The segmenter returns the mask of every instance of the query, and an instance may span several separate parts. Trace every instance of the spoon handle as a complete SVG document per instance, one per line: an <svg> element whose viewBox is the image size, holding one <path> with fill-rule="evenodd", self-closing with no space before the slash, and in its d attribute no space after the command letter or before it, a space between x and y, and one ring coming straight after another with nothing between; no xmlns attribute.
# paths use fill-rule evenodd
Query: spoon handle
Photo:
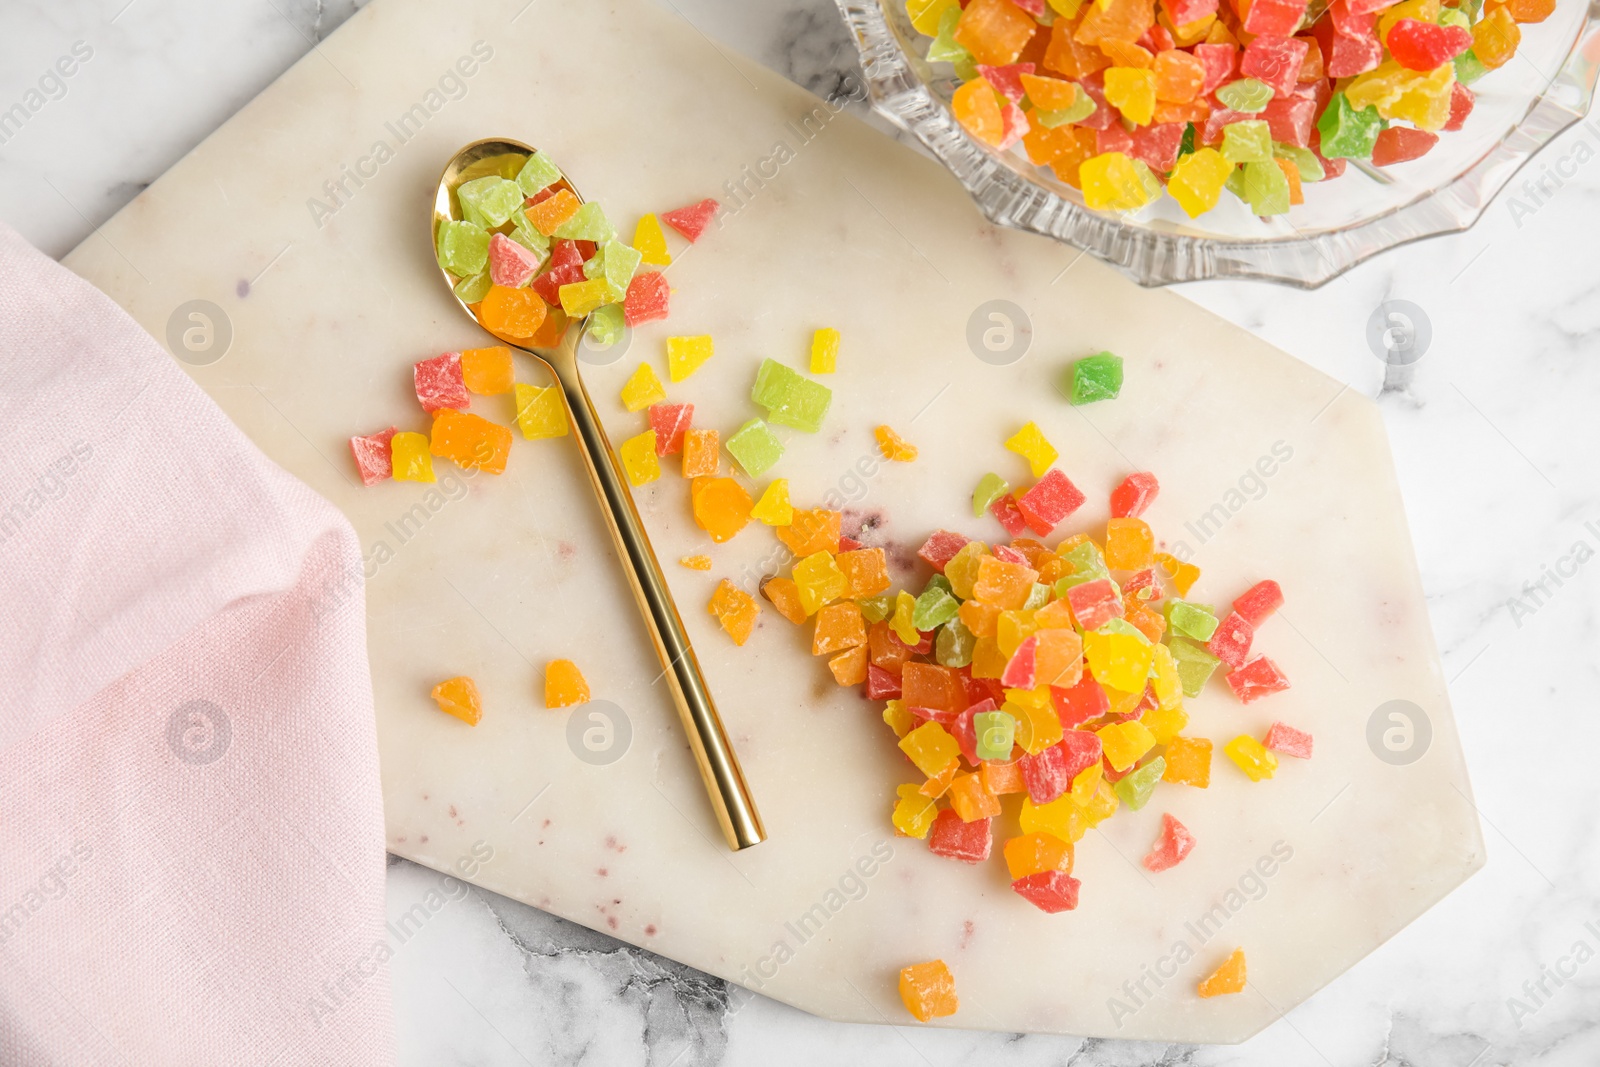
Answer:
<svg viewBox="0 0 1600 1067"><path fill-rule="evenodd" d="M761 842L767 836L758 812L636 508L623 471L603 429L570 355L550 363L561 390L597 496L602 506L622 562L664 668L664 674L699 767L707 794L729 846L737 851Z"/></svg>

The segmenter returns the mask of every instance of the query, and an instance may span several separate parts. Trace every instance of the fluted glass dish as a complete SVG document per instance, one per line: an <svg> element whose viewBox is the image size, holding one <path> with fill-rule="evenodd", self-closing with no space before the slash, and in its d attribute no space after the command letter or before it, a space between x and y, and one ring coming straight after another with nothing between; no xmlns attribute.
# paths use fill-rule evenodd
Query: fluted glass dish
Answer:
<svg viewBox="0 0 1600 1067"><path fill-rule="evenodd" d="M1523 26L1522 46L1510 61L1473 84L1477 104L1461 131L1446 133L1425 157L1384 170L1352 165L1341 178L1305 186L1305 203L1276 218L1260 219L1232 196L1198 219L1189 219L1167 195L1140 212L1124 215L1088 210L1079 192L1028 161L1019 148L1000 153L970 137L954 117L949 103L959 82L948 63L929 64L923 57L930 40L913 29L903 0L837 0L858 49L873 108L917 139L956 176L985 215L998 224L1043 234L1085 250L1148 286L1216 278L1262 279L1313 289L1380 252L1422 238L1466 230L1478 220L1537 151L1588 114L1600 66L1600 1L1558 0L1556 11L1543 23ZM1536 210L1592 156L1600 153L1600 121L1590 121L1581 137L1517 182L1500 203L1515 216Z"/></svg>

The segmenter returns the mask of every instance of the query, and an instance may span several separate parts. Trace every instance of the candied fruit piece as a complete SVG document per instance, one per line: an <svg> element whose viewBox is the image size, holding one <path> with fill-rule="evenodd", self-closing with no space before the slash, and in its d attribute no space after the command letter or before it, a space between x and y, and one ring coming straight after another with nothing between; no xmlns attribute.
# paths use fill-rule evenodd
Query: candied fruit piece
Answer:
<svg viewBox="0 0 1600 1067"><path fill-rule="evenodd" d="M660 219L693 243L697 242L720 207L715 199L707 198L694 204L660 213Z"/></svg>
<svg viewBox="0 0 1600 1067"><path fill-rule="evenodd" d="M1144 867L1151 872L1160 872L1174 867L1185 858L1194 847L1195 839L1190 831L1170 813L1163 813L1161 832L1149 853L1142 860Z"/></svg>
<svg viewBox="0 0 1600 1067"><path fill-rule="evenodd" d="M1149 729L1136 719L1128 722L1116 723L1100 728L1096 733L1103 747L1106 761L1114 771L1124 771L1131 767L1155 745L1155 740Z"/></svg>
<svg viewBox="0 0 1600 1067"><path fill-rule="evenodd" d="M1077 908L1080 884L1079 880L1062 871L1045 871L1019 878L1012 882L1013 890L1044 912L1052 914Z"/></svg>
<svg viewBox="0 0 1600 1067"><path fill-rule="evenodd" d="M918 1021L925 1022L937 1017L952 1015L958 1010L958 1000L953 977L947 965L941 959L912 965L901 970L899 977L899 993L907 1009Z"/></svg>
<svg viewBox="0 0 1600 1067"><path fill-rule="evenodd" d="M440 710L461 720L471 726L476 726L482 719L482 705L480 693L473 679L464 675L445 680L432 688L431 695Z"/></svg>
<svg viewBox="0 0 1600 1067"><path fill-rule="evenodd" d="M719 468L719 431L691 429L685 433L682 461L682 473L685 478L715 477Z"/></svg>
<svg viewBox="0 0 1600 1067"><path fill-rule="evenodd" d="M1253 586L1233 602L1233 610L1253 627L1257 626L1283 605L1284 600L1281 589L1276 581L1264 580Z"/></svg>
<svg viewBox="0 0 1600 1067"><path fill-rule="evenodd" d="M1210 769L1213 746L1209 739L1177 736L1167 742L1164 754L1166 767L1162 777L1165 781L1202 788L1209 787Z"/></svg>
<svg viewBox="0 0 1600 1067"><path fill-rule="evenodd" d="M915 460L919 454L917 448L906 441L892 429L886 425L880 425L874 430L880 453L888 460L898 462L910 462Z"/></svg>
<svg viewBox="0 0 1600 1067"><path fill-rule="evenodd" d="M1123 359L1109 352L1102 352L1076 361L1071 366L1067 391L1070 403L1079 405L1106 399L1114 399L1119 395L1123 382Z"/></svg>
<svg viewBox="0 0 1600 1067"><path fill-rule="evenodd" d="M1264 747L1275 752L1301 759L1311 759L1313 752L1313 735L1276 721L1269 729L1263 741Z"/></svg>
<svg viewBox="0 0 1600 1067"><path fill-rule="evenodd" d="M857 600L875 596L887 590L890 586L886 555L882 548L874 547L839 552L836 557L836 563L845 575L847 584L845 596Z"/></svg>
<svg viewBox="0 0 1600 1067"><path fill-rule="evenodd" d="M1240 667L1229 672L1227 682L1239 700L1247 704L1270 694L1291 688L1289 682L1275 663L1264 655L1259 655L1247 661Z"/></svg>
<svg viewBox="0 0 1600 1067"><path fill-rule="evenodd" d="M621 401L628 412L637 412L645 409L666 399L666 392L657 375L648 363L640 363L638 367L625 383L621 391Z"/></svg>
<svg viewBox="0 0 1600 1067"><path fill-rule="evenodd" d="M939 810L933 798L927 797L920 792L920 787L915 785L902 785L897 788L898 798L891 817L891 821L897 833L903 836L921 839L926 837Z"/></svg>
<svg viewBox="0 0 1600 1067"><path fill-rule="evenodd" d="M951 102L952 111L959 122L974 138L991 146L998 146L1004 141L1005 127L1000 98L991 85L984 79L980 77L962 84L954 93Z"/></svg>
<svg viewBox="0 0 1600 1067"><path fill-rule="evenodd" d="M545 706L550 709L573 706L589 702L591 695L589 685L577 665L569 659L557 659L549 663L545 672Z"/></svg>
<svg viewBox="0 0 1600 1067"><path fill-rule="evenodd" d="M951 807L962 821L969 823L979 820L986 820L1002 813L999 799L987 791L978 773L959 774L953 779L947 792Z"/></svg>
<svg viewBox="0 0 1600 1067"><path fill-rule="evenodd" d="M1260 781L1272 777L1277 767L1276 756L1255 739L1247 735L1240 735L1227 743L1224 747L1225 754L1253 781Z"/></svg>
<svg viewBox="0 0 1600 1067"><path fill-rule="evenodd" d="M632 245L640 254L642 263L658 266L669 266L672 261L658 217L651 212L642 216L636 226Z"/></svg>
<svg viewBox="0 0 1600 1067"><path fill-rule="evenodd" d="M680 558L679 564L689 569L700 571L709 571L712 566L712 559L706 555L691 555Z"/></svg>
<svg viewBox="0 0 1600 1067"><path fill-rule="evenodd" d="M778 478L769 484L751 511L751 517L760 521L767 525L780 527L790 525L794 517L794 510L790 499L787 479Z"/></svg>
<svg viewBox="0 0 1600 1067"><path fill-rule="evenodd" d="M1074 850L1071 844L1045 832L1036 831L1008 839L1002 848L1009 874L1013 880L1049 871L1059 871L1070 875L1074 861Z"/></svg>
<svg viewBox="0 0 1600 1067"><path fill-rule="evenodd" d="M799 592L801 606L808 616L817 612L823 606L843 596L847 587L845 576L838 567L832 553L825 551L820 551L807 556L796 563L791 573Z"/></svg>
<svg viewBox="0 0 1600 1067"><path fill-rule="evenodd" d="M835 373L837 365L837 358L841 337L839 330L832 328L820 328L814 331L811 349L809 369L812 374Z"/></svg>
<svg viewBox="0 0 1600 1067"><path fill-rule="evenodd" d="M1249 654L1253 638L1253 628L1238 612L1232 612L1220 622L1207 642L1207 650L1232 669L1241 668Z"/></svg>
<svg viewBox="0 0 1600 1067"><path fill-rule="evenodd" d="M1242 948L1236 948L1226 961L1211 974L1199 983L1197 990L1200 997L1207 998L1219 995L1240 993L1245 987L1247 978L1246 959Z"/></svg>
<svg viewBox="0 0 1600 1067"><path fill-rule="evenodd" d="M772 468L782 456L784 448L782 443L763 420L756 418L748 421L728 439L726 446L729 453L749 477L758 478Z"/></svg>
<svg viewBox="0 0 1600 1067"><path fill-rule="evenodd" d="M398 431L393 426L374 434L350 437L350 446L363 485L372 486L391 477L393 470L391 454L391 441Z"/></svg>
<svg viewBox="0 0 1600 1067"><path fill-rule="evenodd" d="M982 818L968 822L963 820L953 810L945 809L938 814L929 833L929 850L934 854L974 864L988 860L992 845L991 818Z"/></svg>
<svg viewBox="0 0 1600 1067"><path fill-rule="evenodd" d="M393 435L390 441L392 476L396 481L432 482L436 480L432 465L429 438L424 434L412 432L400 432Z"/></svg>
<svg viewBox="0 0 1600 1067"><path fill-rule="evenodd" d="M630 484L636 487L657 480L661 474L657 444L657 438L654 430L647 430L642 433L628 439L617 448L617 454Z"/></svg>
<svg viewBox="0 0 1600 1067"><path fill-rule="evenodd" d="M760 588L762 595L771 602L780 615L797 625L804 623L807 616L800 599L798 587L792 579L784 577L772 577L763 582Z"/></svg>
<svg viewBox="0 0 1600 1067"><path fill-rule="evenodd" d="M1123 117L1137 126L1147 125L1153 120L1156 101L1157 75L1152 69L1113 66L1105 71L1104 88L1107 103L1118 110Z"/></svg>
<svg viewBox="0 0 1600 1067"><path fill-rule="evenodd" d="M709 613L715 616L736 645L741 646L747 641L753 631L759 612L759 607L755 599L728 580L724 578L716 588L708 607Z"/></svg>
<svg viewBox="0 0 1600 1067"><path fill-rule="evenodd" d="M726 477L696 477L691 484L692 511L697 525L708 533L714 542L721 543L731 539L748 523L753 502L748 492L734 479Z"/></svg>
<svg viewBox="0 0 1600 1067"><path fill-rule="evenodd" d="M824 508L809 509L794 509L789 526L776 529L777 538L797 556L809 556L819 552L836 552L840 543L842 516L840 512Z"/></svg>
<svg viewBox="0 0 1600 1067"><path fill-rule="evenodd" d="M465 469L477 469L494 474L503 473L510 452L512 437L510 430L473 414L443 408L434 413L429 450L433 455L449 459Z"/></svg>
<svg viewBox="0 0 1600 1067"><path fill-rule="evenodd" d="M443 409L465 410L469 405L470 400L464 380L461 353L449 352L413 364L415 392L424 411L433 412Z"/></svg>
<svg viewBox="0 0 1600 1067"><path fill-rule="evenodd" d="M463 383L467 391L483 395L496 395L512 391L514 383L514 368L510 349L504 346L492 346L488 348L463 350L460 354L460 366Z"/></svg>
<svg viewBox="0 0 1600 1067"><path fill-rule="evenodd" d="M645 272L635 276L629 284L623 303L625 326L631 328L648 322L666 319L669 313L670 289L664 275L658 272Z"/></svg>
<svg viewBox="0 0 1600 1067"><path fill-rule="evenodd" d="M1032 476L1036 479L1045 474L1053 465L1059 454L1046 438L1036 423L1030 421L1005 442L1005 447L1028 461Z"/></svg>
<svg viewBox="0 0 1600 1067"><path fill-rule="evenodd" d="M691 427L694 409L693 404L673 404L661 402L649 406L650 427L655 431L657 454L661 456L677 454L682 450L685 435Z"/></svg>
<svg viewBox="0 0 1600 1067"><path fill-rule="evenodd" d="M828 655L847 649L865 645L867 641L866 626L858 605L846 600L821 607L817 613L812 648L813 655Z"/></svg>
<svg viewBox="0 0 1600 1067"><path fill-rule="evenodd" d="M707 334L687 337L668 337L667 342L667 350L669 377L672 382L681 382L690 376L712 357L714 349L713 339Z"/></svg>
<svg viewBox="0 0 1600 1067"><path fill-rule="evenodd" d="M1039 27L1035 20L1009 0L971 0L962 11L953 34L954 41L966 49L978 64L1001 65L1014 63Z"/></svg>

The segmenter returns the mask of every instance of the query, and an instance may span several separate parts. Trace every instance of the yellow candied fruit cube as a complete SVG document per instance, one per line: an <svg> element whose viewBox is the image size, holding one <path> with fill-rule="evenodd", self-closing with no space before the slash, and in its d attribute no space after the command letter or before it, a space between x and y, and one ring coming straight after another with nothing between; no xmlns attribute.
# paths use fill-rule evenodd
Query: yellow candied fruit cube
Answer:
<svg viewBox="0 0 1600 1067"><path fill-rule="evenodd" d="M612 300L610 283L604 276L560 286L558 294L562 309L569 317L574 318L584 316Z"/></svg>
<svg viewBox="0 0 1600 1067"><path fill-rule="evenodd" d="M1060 721L1053 707L1020 703L1008 698L1002 709L1016 719L1015 742L1031 755L1035 755L1060 742L1064 735Z"/></svg>
<svg viewBox="0 0 1600 1067"><path fill-rule="evenodd" d="M674 382L681 382L697 371L713 355L714 347L712 338L707 334L687 337L668 337L667 344L669 379Z"/></svg>
<svg viewBox="0 0 1600 1067"><path fill-rule="evenodd" d="M1203 788L1208 788L1213 745L1209 739L1177 736L1167 741L1164 756L1166 764L1162 777L1163 781Z"/></svg>
<svg viewBox="0 0 1600 1067"><path fill-rule="evenodd" d="M1157 744L1165 745L1171 742L1188 724L1188 716L1181 706L1170 708L1154 708L1146 712L1140 719L1155 738Z"/></svg>
<svg viewBox="0 0 1600 1067"><path fill-rule="evenodd" d="M562 708L589 702L591 694L589 686L581 671L573 661L566 659L558 659L550 662L545 671L545 704L548 709Z"/></svg>
<svg viewBox="0 0 1600 1067"><path fill-rule="evenodd" d="M1046 804L1036 805L1025 795L1018 817L1019 826L1024 833L1047 833L1068 844L1074 844L1082 838L1089 827L1084 809L1069 796L1062 796Z"/></svg>
<svg viewBox="0 0 1600 1067"><path fill-rule="evenodd" d="M944 13L951 8L959 8L959 0L907 0L908 16L913 26L918 32L930 37L936 36Z"/></svg>
<svg viewBox="0 0 1600 1067"><path fill-rule="evenodd" d="M1058 870L1070 874L1073 867L1074 855L1072 844L1044 831L1036 831L1011 838L1004 843L1003 852L1010 877L1014 880L1034 874Z"/></svg>
<svg viewBox="0 0 1600 1067"><path fill-rule="evenodd" d="M1125 692L1133 692L1142 695L1153 657L1152 644L1140 635L1115 632L1109 633L1093 631L1084 634L1084 655L1089 671L1102 686Z"/></svg>
<svg viewBox="0 0 1600 1067"><path fill-rule="evenodd" d="M1009 658L1000 650L993 635L978 636L974 646L971 673L973 678L999 678L1003 676Z"/></svg>
<svg viewBox="0 0 1600 1067"><path fill-rule="evenodd" d="M703 571L709 571L712 566L712 559L706 555L691 555L680 558L680 565L692 570Z"/></svg>
<svg viewBox="0 0 1600 1067"><path fill-rule="evenodd" d="M913 623L915 600L907 591L902 590L897 593L895 610L890 620L890 626L903 643L914 646L920 643L921 638Z"/></svg>
<svg viewBox="0 0 1600 1067"><path fill-rule="evenodd" d="M1160 195L1162 187L1144 164L1120 152L1105 152L1088 159L1080 166L1079 177L1086 206L1094 210L1121 211L1136 211L1151 203Z"/></svg>
<svg viewBox="0 0 1600 1067"><path fill-rule="evenodd" d="M912 462L918 457L918 450L887 425L879 425L875 431L875 436L880 452L887 460L895 462Z"/></svg>
<svg viewBox="0 0 1600 1067"><path fill-rule="evenodd" d="M525 439L532 440L553 438L567 435L569 431L569 422L558 386L540 387L514 382L514 402L516 410L516 422Z"/></svg>
<svg viewBox="0 0 1600 1067"><path fill-rule="evenodd" d="M1216 148L1202 147L1178 160L1169 178L1167 189L1186 213L1193 218L1213 209L1219 201L1227 181L1235 167Z"/></svg>
<svg viewBox="0 0 1600 1067"><path fill-rule="evenodd" d="M977 577L980 558L987 553L987 548L982 542L974 541L966 544L946 563L944 573L955 596L965 601L971 598Z"/></svg>
<svg viewBox="0 0 1600 1067"><path fill-rule="evenodd" d="M628 412L637 412L666 399L665 389L653 369L646 363L641 363L624 385L621 391L621 401Z"/></svg>
<svg viewBox="0 0 1600 1067"><path fill-rule="evenodd" d="M636 487L654 481L660 477L661 470L656 449L656 436L653 428L628 439L618 449L618 455L630 483Z"/></svg>
<svg viewBox="0 0 1600 1067"><path fill-rule="evenodd" d="M902 785L897 787L897 800L891 817L891 821L897 833L903 836L920 839L925 838L938 813L938 808L934 799L922 795L918 785Z"/></svg>
<svg viewBox="0 0 1600 1067"><path fill-rule="evenodd" d="M892 699L887 702L882 715L883 720L895 733L898 738L903 738L916 724L918 720L909 710L902 699Z"/></svg>
<svg viewBox="0 0 1600 1067"><path fill-rule="evenodd" d="M819 551L799 561L793 569L792 576L798 590L801 605L807 616L816 614L823 606L844 595L848 588L848 580L838 565L833 554L826 551Z"/></svg>
<svg viewBox="0 0 1600 1067"><path fill-rule="evenodd" d="M1029 462L1031 475L1036 479L1042 477L1055 462L1059 454L1046 438L1042 431L1034 422L1030 421L1005 442L1005 448L1025 458Z"/></svg>
<svg viewBox="0 0 1600 1067"><path fill-rule="evenodd" d="M1102 779L1092 796L1081 806L1088 826L1092 828L1114 815L1121 803L1111 783Z"/></svg>
<svg viewBox="0 0 1600 1067"><path fill-rule="evenodd" d="M1227 743L1224 747L1225 752L1235 765L1253 781L1260 781L1272 777L1277 767L1277 760L1275 755L1254 738L1247 735L1240 735Z"/></svg>
<svg viewBox="0 0 1600 1067"><path fill-rule="evenodd" d="M996 641L1000 651L1008 660L1027 637L1035 633L1038 627L1034 620L1036 612L1030 610L1017 610L1013 611L1001 611L997 618Z"/></svg>
<svg viewBox="0 0 1600 1067"><path fill-rule="evenodd" d="M911 731L900 739L899 746L925 776L936 777L958 759L960 752L959 744L939 723L930 721Z"/></svg>
<svg viewBox="0 0 1600 1067"><path fill-rule="evenodd" d="M482 395L497 395L511 391L514 383L514 366L510 349L505 346L491 346L479 349L466 349L461 351L461 368L465 387L471 392Z"/></svg>
<svg viewBox="0 0 1600 1067"><path fill-rule="evenodd" d="M661 225L656 214L650 213L642 216L636 226L632 247L640 253L642 263L660 266L670 265L672 261Z"/></svg>
<svg viewBox="0 0 1600 1067"><path fill-rule="evenodd" d="M1487 12L1472 29L1473 41L1472 51L1487 69L1495 69L1505 64L1515 53L1521 41L1521 30L1508 6L1501 6Z"/></svg>
<svg viewBox="0 0 1600 1067"><path fill-rule="evenodd" d="M770 483L750 512L751 517L757 519L767 525L776 527L789 526L793 521L794 511L790 498L787 479L779 478Z"/></svg>
<svg viewBox="0 0 1600 1067"><path fill-rule="evenodd" d="M1183 696L1180 676L1177 671L1175 660L1168 645L1157 643L1153 645L1153 675L1151 679L1151 686L1161 709L1168 710L1181 706Z"/></svg>
<svg viewBox="0 0 1600 1067"><path fill-rule="evenodd" d="M1101 741L1105 758L1113 770L1121 772L1131 767L1156 744L1153 733L1140 722L1136 720L1104 726L1095 732Z"/></svg>
<svg viewBox="0 0 1600 1067"><path fill-rule="evenodd" d="M1097 761L1082 771L1074 778L1070 790L1070 795L1074 801L1081 805L1087 804L1097 793L1103 778L1103 761Z"/></svg>
<svg viewBox="0 0 1600 1067"><path fill-rule="evenodd" d="M1181 561L1168 553L1156 553L1155 558L1174 585L1176 591L1180 597L1185 597L1201 575L1201 569L1196 565Z"/></svg>
<svg viewBox="0 0 1600 1067"><path fill-rule="evenodd" d="M392 436L390 444L391 452L392 476L395 480L431 483L435 481L428 435L412 432L400 432Z"/></svg>
<svg viewBox="0 0 1600 1067"><path fill-rule="evenodd" d="M431 695L440 710L461 720L471 726L475 726L481 721L482 713L481 697L473 679L465 676L459 676L440 683L432 689Z"/></svg>
<svg viewBox="0 0 1600 1067"><path fill-rule="evenodd" d="M1153 119L1156 101L1156 75L1153 69L1146 68L1113 66L1104 71L1104 93L1107 104L1117 109L1124 117L1137 126L1149 125Z"/></svg>
<svg viewBox="0 0 1600 1067"><path fill-rule="evenodd" d="M1439 131L1449 121L1450 107L1455 81L1455 69L1453 63L1446 63L1421 79L1410 83L1398 98L1385 109L1380 106L1379 113L1387 118L1410 121L1421 130Z"/></svg>
<svg viewBox="0 0 1600 1067"><path fill-rule="evenodd" d="M814 331L810 356L810 370L812 374L834 373L836 371L837 359L841 338L840 332L833 328L820 328Z"/></svg>
<svg viewBox="0 0 1600 1067"><path fill-rule="evenodd" d="M1114 717L1124 717L1137 714L1137 708L1143 697L1143 691L1125 691L1114 688L1102 686L1106 693L1110 705L1108 714Z"/></svg>

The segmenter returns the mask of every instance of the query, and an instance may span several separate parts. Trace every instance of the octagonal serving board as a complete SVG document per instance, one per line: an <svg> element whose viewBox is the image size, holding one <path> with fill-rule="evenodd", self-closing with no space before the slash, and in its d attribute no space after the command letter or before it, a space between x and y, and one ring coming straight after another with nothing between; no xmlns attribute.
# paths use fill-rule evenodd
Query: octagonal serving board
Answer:
<svg viewBox="0 0 1600 1067"><path fill-rule="evenodd" d="M955 972L963 1008L939 1025L1189 1041L1238 1042L1275 1019L1420 914L1482 864L1483 850L1380 418L1369 401L1173 294L1143 290L1066 246L989 227L938 166L720 47L672 14L638 0L577 4L376 0L67 258L185 358L195 379L271 457L344 509L362 539L389 849L830 1018L908 1022L894 989L899 967L940 956ZM894 785L914 778L873 706L833 685L804 633L768 610L748 645L736 649L704 610L719 578L752 586L784 553L764 527L712 547L692 523L676 460L637 497L771 835L739 855L723 846L571 440L517 442L506 475L468 477L442 463L440 484L359 486L344 441L354 432L427 426L410 390L412 361L486 341L441 289L427 242L432 183L456 146L495 134L540 144L630 233L637 215L714 195L726 205L717 225L692 249L674 238L672 319L639 330L585 371L616 441L642 428L614 399L640 360L663 372L667 335L712 333L717 355L671 394L726 434L754 414L746 395L762 356L804 366L812 329L835 325L845 337L824 432L789 435L781 467L798 502L842 505L867 543L889 546L898 579L921 586L911 549L939 525L996 540L998 524L971 517L967 496L985 470L1025 481L1023 464L1000 445L1026 419L1037 420L1090 500L1065 532L1102 526L1107 492L1133 469L1156 471L1164 488L1148 517L1167 546L1205 568L1193 597L1222 604L1262 576L1280 580L1289 603L1257 636L1295 686L1247 708L1218 680L1190 704L1191 730L1219 746L1209 790L1163 785L1144 811L1121 814L1079 845L1080 908L1047 917L1010 891L999 856L976 868L938 858L887 827ZM1220 745L1279 719L1316 734L1316 755L1254 785L1225 762ZM1105 348L1125 356L1127 383L1119 400L1074 409L1054 389L1070 359ZM542 708L541 666L555 656L577 659L602 703L570 713ZM1200 843L1180 868L1154 876L1139 867L1165 811L1180 817ZM477 678L488 708L476 729L436 712L428 688L460 672ZM1193 984L1238 945L1248 952L1251 986L1243 995L1200 1001ZM886 422L921 448L913 464L882 463L871 432ZM508 397L474 398L472 410L509 423ZM716 561L708 574L672 563L700 551ZM187 315L206 300L217 334Z"/></svg>

